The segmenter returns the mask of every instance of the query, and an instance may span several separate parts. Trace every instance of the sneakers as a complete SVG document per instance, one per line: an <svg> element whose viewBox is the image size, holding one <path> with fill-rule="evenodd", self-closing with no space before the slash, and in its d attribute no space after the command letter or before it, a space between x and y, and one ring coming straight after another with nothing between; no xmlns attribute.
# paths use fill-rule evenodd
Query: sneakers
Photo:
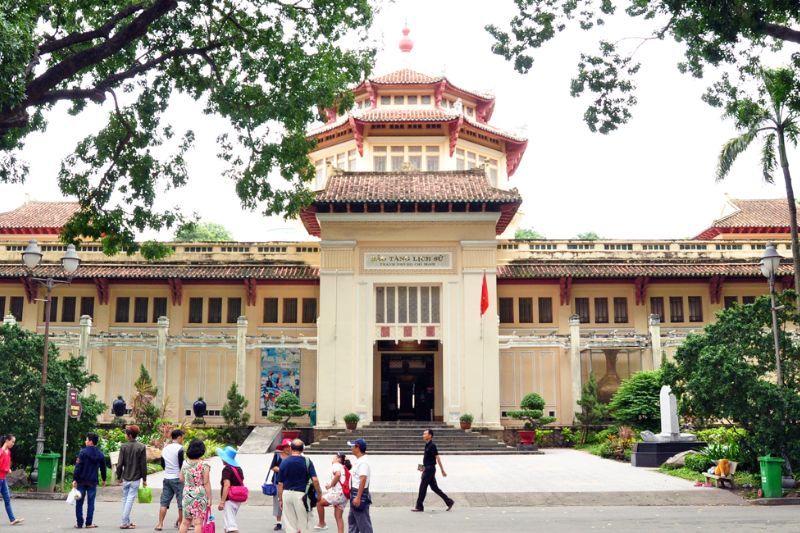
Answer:
<svg viewBox="0 0 800 533"><path fill-rule="evenodd" d="M412 507L411 512L424 512L424 509L417 508L413 508Z"/></svg>
<svg viewBox="0 0 800 533"><path fill-rule="evenodd" d="M450 511L455 503L454 500L452 500L447 504L447 508L446 511Z"/></svg>
<svg viewBox="0 0 800 533"><path fill-rule="evenodd" d="M275 528L274 526L274 531L278 531L282 530L282 524L280 523L276 523Z"/></svg>
<svg viewBox="0 0 800 533"><path fill-rule="evenodd" d="M329 526L325 525L315 525L314 528L314 530L327 530Z"/></svg>

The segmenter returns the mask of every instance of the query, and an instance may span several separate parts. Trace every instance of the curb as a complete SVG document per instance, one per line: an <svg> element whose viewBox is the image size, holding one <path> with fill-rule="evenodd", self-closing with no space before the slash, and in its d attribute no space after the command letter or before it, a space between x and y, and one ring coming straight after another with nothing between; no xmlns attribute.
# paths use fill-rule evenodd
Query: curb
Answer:
<svg viewBox="0 0 800 533"><path fill-rule="evenodd" d="M746 501L749 505L771 506L798 505L800 505L800 497L784 497L780 498L760 498Z"/></svg>

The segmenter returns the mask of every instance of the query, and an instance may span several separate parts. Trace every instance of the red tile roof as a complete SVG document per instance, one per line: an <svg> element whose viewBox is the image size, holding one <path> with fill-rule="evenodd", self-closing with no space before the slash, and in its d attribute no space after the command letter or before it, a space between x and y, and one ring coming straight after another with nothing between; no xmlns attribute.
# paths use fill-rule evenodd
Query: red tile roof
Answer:
<svg viewBox="0 0 800 533"><path fill-rule="evenodd" d="M718 275L733 277L763 277L758 264L750 262L716 262L712 261L698 262L632 262L628 261L610 262L549 262L543 261L538 263L498 265L497 270L498 279L531 279L558 278L568 276L575 278L630 278L642 276L666 278L708 277ZM790 263L785 263L780 267L779 276L792 275L793 271Z"/></svg>
<svg viewBox="0 0 800 533"><path fill-rule="evenodd" d="M432 121L430 122L456 120L460 114L450 109L427 107L408 109L404 108L379 107L374 109L368 109L362 112L354 111L353 116L358 120L371 123L380 122L397 122Z"/></svg>
<svg viewBox="0 0 800 533"><path fill-rule="evenodd" d="M383 84L431 84L439 82L446 78L443 76L430 76L407 68L405 68L380 76L369 78L370 83Z"/></svg>
<svg viewBox="0 0 800 533"><path fill-rule="evenodd" d="M111 279L167 279L171 278L192 279L228 279L237 280L253 278L259 280L315 280L319 278L319 268L303 265L275 264L271 265L255 264L171 264L152 263L118 264L99 264L83 263L74 277L78 279L106 278ZM0 278L23 278L28 272L19 264L0 264ZM38 277L63 276L61 268L53 264L35 268L33 274Z"/></svg>
<svg viewBox="0 0 800 533"><path fill-rule="evenodd" d="M316 193L315 204L326 203L369 202L415 202L422 203L445 202L482 202L504 204L521 202L521 197L515 189L508 191L491 186L482 168L463 171L447 171L425 172L421 171L401 172L344 172L332 175L328 180L325 189Z"/></svg>
<svg viewBox="0 0 800 533"><path fill-rule="evenodd" d="M0 230L6 229L10 230L52 228L61 228L79 209L79 204L75 202L42 202L30 201L12 211L0 213ZM12 232L19 233L17 230Z"/></svg>
<svg viewBox="0 0 800 533"><path fill-rule="evenodd" d="M754 200L732 199L728 201L738 210L713 222L713 227L725 228L736 227L786 227L788 232L790 217L788 204L786 197L776 199L760 199Z"/></svg>

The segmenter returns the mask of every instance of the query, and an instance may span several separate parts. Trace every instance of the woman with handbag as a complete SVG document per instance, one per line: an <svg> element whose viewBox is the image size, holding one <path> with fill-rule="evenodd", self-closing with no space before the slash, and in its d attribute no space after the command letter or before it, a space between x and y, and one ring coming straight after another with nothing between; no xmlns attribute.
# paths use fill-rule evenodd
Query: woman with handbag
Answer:
<svg viewBox="0 0 800 533"><path fill-rule="evenodd" d="M277 491L277 486L279 482L279 468L282 461L289 456L290 451L291 439L285 439L277 446L271 462L270 467L265 484L266 489L264 490L265 494L271 493L273 500L273 515L276 520L275 531L280 531L282 528L282 514L279 497ZM270 474L272 475L272 484L268 483Z"/></svg>
<svg viewBox="0 0 800 533"><path fill-rule="evenodd" d="M239 529L236 518L240 505L246 501L248 496L248 490L243 483L243 472L241 467L236 458L237 451L228 445L226 448L216 448L216 454L222 459L224 466L221 476L221 498L217 509L224 512L224 531L227 533L238 533Z"/></svg>
<svg viewBox="0 0 800 533"><path fill-rule="evenodd" d="M202 460L206 450L205 445L200 439L192 439L186 451L186 459L183 463L179 477L180 482L184 484L183 499L183 519L180 525L180 533L187 533L189 526L193 527L195 533L203 533L203 527L208 518L212 502L212 496L209 476L210 466Z"/></svg>

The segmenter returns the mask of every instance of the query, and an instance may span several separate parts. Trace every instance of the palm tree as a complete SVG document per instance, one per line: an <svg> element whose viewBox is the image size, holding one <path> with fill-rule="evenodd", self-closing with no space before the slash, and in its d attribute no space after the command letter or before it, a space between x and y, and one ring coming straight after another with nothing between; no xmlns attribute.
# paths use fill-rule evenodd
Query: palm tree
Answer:
<svg viewBox="0 0 800 533"><path fill-rule="evenodd" d="M774 174L776 163L780 164L784 179L790 216L789 222L791 234L795 290L798 295L798 308L800 308L800 244L798 240L797 210L786 151L787 141L796 147L800 130L800 78L794 70L789 68L760 70L760 84L757 98L742 97L739 91L731 87L726 80L718 86L718 94L728 98L725 116L734 120L740 135L729 140L723 147L719 157L716 180L721 181L727 176L735 159L757 138L763 140L761 159L763 178L767 183L774 183Z"/></svg>

